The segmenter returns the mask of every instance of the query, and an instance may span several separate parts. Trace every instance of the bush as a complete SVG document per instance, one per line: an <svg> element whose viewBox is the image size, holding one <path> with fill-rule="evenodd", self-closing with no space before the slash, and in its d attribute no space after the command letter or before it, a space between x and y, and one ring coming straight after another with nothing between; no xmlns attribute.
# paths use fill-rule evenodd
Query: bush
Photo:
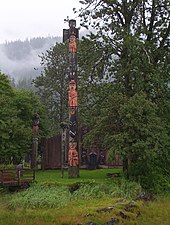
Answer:
<svg viewBox="0 0 170 225"><path fill-rule="evenodd" d="M0 169L15 169L16 166L13 164L0 164Z"/></svg>

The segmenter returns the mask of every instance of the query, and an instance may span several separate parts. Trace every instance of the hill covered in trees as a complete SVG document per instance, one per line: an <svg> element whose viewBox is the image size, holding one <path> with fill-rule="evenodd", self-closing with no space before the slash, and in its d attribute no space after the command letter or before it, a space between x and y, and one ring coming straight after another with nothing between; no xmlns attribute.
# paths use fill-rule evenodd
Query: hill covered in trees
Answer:
<svg viewBox="0 0 170 225"><path fill-rule="evenodd" d="M40 37L29 39L31 40L27 39L24 41L19 40L12 42L7 42L4 44L0 44L0 71L5 73L9 75L13 81L13 85L15 83L21 83L25 80L30 80L40 74L41 70L40 65L40 60L39 55L40 55L51 47L55 45L56 42L61 42L61 37L50 37L51 36L44 38L45 37Z"/></svg>

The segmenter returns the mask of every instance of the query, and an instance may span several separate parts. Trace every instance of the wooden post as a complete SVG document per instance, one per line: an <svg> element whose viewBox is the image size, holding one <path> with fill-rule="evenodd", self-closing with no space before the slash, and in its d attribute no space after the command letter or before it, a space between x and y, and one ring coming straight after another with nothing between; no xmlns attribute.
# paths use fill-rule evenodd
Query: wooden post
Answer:
<svg viewBox="0 0 170 225"><path fill-rule="evenodd" d="M78 30L76 27L76 20L69 20L69 28L68 30L64 29L63 32L63 41L64 41L68 40L68 44L69 64L69 86L68 97L69 117L69 128L68 126L69 132L69 142L68 161L68 170L69 178L75 178L79 177L79 169L78 138L78 100L77 79L77 45L76 41L78 37Z"/></svg>
<svg viewBox="0 0 170 225"><path fill-rule="evenodd" d="M33 135L32 150L31 164L31 168L34 169L38 168L37 167L37 158L38 144L38 140L39 124L39 116L36 112L36 115L35 113L32 119L32 125Z"/></svg>
<svg viewBox="0 0 170 225"><path fill-rule="evenodd" d="M64 168L65 156L67 145L66 147L66 142L67 128L67 124L63 122L63 123L60 124L61 128L61 178L65 177L64 176Z"/></svg>

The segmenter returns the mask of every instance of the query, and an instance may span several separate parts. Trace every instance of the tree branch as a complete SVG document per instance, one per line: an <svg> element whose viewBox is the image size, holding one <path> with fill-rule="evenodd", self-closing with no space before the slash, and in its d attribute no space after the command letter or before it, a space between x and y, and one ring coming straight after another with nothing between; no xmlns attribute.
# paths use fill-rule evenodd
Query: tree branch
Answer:
<svg viewBox="0 0 170 225"><path fill-rule="evenodd" d="M162 37L162 41L161 39L160 44L159 48L162 48L164 45L166 40L170 33L170 21L166 31Z"/></svg>
<svg viewBox="0 0 170 225"><path fill-rule="evenodd" d="M152 37L153 33L152 35L154 21L155 19L155 10L156 12L155 4L155 0L152 0L152 8L150 22L149 28L148 32L147 41L150 41Z"/></svg>

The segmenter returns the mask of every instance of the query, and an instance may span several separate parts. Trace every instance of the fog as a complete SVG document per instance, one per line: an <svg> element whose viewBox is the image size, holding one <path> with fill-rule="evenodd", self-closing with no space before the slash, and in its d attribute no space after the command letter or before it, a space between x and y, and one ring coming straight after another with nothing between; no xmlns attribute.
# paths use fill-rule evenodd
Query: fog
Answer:
<svg viewBox="0 0 170 225"><path fill-rule="evenodd" d="M36 77L38 75L40 75L42 69L40 65L40 62L41 60L39 56L40 55L54 45L55 45L55 40L53 43L49 43L47 40L46 42L41 48L35 49L33 49L30 45L29 51L27 54L23 55L24 56L20 59L17 59L17 57L14 57L16 53L17 55L17 48L14 53L11 50L11 54L13 57L10 56L9 51L7 53L7 50L6 45L0 45L0 71L10 76L10 77L15 79L15 82L19 82L18 81L23 79L24 78L28 78L28 79ZM15 45L15 42L12 43Z"/></svg>

